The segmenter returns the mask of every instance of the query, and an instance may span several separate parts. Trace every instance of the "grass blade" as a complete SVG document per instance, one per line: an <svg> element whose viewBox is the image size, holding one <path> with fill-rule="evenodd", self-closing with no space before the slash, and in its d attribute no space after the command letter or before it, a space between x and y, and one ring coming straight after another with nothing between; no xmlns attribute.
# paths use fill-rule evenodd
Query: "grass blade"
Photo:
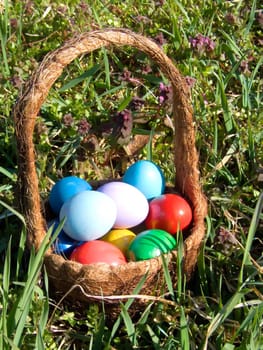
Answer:
<svg viewBox="0 0 263 350"><path fill-rule="evenodd" d="M225 86L222 75L220 70L219 69L219 74L216 74L214 71L214 74L217 79L217 86L219 93L217 93L217 103L222 105L224 121L225 122L225 126L227 133L231 133L233 131L234 127L234 123L231 115L229 110L228 101L225 92Z"/></svg>
<svg viewBox="0 0 263 350"><path fill-rule="evenodd" d="M247 330L251 330L253 328L258 328L259 331L260 327L260 320L263 320L263 302L261 302L261 303L251 308L248 313L246 317L241 324L237 331L235 335L235 338L240 334L247 329ZM254 323L254 326L251 327L251 323L253 325Z"/></svg>
<svg viewBox="0 0 263 350"><path fill-rule="evenodd" d="M164 255L161 255L161 256L163 267L164 274L166 285L168 289L169 293L172 297L173 301L174 299L174 291L172 279L170 274L168 266L168 262Z"/></svg>
<svg viewBox="0 0 263 350"><path fill-rule="evenodd" d="M7 209L10 211L8 212L10 212L17 216L22 222L26 227L26 224L24 218L21 213L20 213L10 206L1 200L0 201L0 205L1 205Z"/></svg>
<svg viewBox="0 0 263 350"><path fill-rule="evenodd" d="M251 29L253 23L255 19L256 5L257 1L255 0L253 0L251 7L249 18L248 22L245 29L244 34L246 36L248 35Z"/></svg>
<svg viewBox="0 0 263 350"><path fill-rule="evenodd" d="M152 161L153 154L152 149L152 145L154 134L154 130L152 129L151 128L149 140L146 146L147 158L147 160Z"/></svg>
<svg viewBox="0 0 263 350"><path fill-rule="evenodd" d="M107 89L110 89L111 87L110 70L110 66L108 57L107 52L105 48L102 48L104 59L105 78L106 85Z"/></svg>
<svg viewBox="0 0 263 350"><path fill-rule="evenodd" d="M14 337L13 341L16 346L19 346L24 328L26 319L29 311L32 300L35 287L42 266L43 258L45 253L52 243L62 226L63 222L58 227L55 233L50 241L50 237L52 232L52 228L49 230L43 240L39 250L36 254L31 250L31 257L28 269L28 274L27 279L25 283L24 288L20 297L14 305L8 317L9 335L14 333Z"/></svg>
<svg viewBox="0 0 263 350"><path fill-rule="evenodd" d="M236 57L242 57L243 55L240 49L237 44L231 36L223 30L219 30L219 31L223 36L226 40L229 48L238 56Z"/></svg>
<svg viewBox="0 0 263 350"><path fill-rule="evenodd" d="M178 300L179 304L182 296L184 281L183 268L183 264L184 252L183 254L184 246L182 233L180 230L177 235L177 286Z"/></svg>
<svg viewBox="0 0 263 350"><path fill-rule="evenodd" d="M4 67L3 72L5 76L9 76L10 74L9 63L8 65L7 51L6 44L8 40L9 36L9 20L10 22L9 15L9 2L10 1L6 0L3 3L3 13L0 12L0 38L2 55L3 59L3 63Z"/></svg>
<svg viewBox="0 0 263 350"><path fill-rule="evenodd" d="M151 328L149 324L147 324L146 327L152 341L152 346L153 344L154 349L159 350L160 348L160 343L158 335L156 335L152 328Z"/></svg>
<svg viewBox="0 0 263 350"><path fill-rule="evenodd" d="M14 181L15 174L9 171L1 166L0 167L0 173L1 173L13 181Z"/></svg>
<svg viewBox="0 0 263 350"><path fill-rule="evenodd" d="M19 241L17 257L16 266L16 272L15 277L17 281L18 279L18 278L20 270L22 259L25 250L26 242L26 231L25 226L22 230L20 237L20 241Z"/></svg>
<svg viewBox="0 0 263 350"><path fill-rule="evenodd" d="M182 349L187 350L191 349L190 348L190 341L189 334L188 323L185 314L183 306L181 306L180 309L180 327L181 345Z"/></svg>
<svg viewBox="0 0 263 350"><path fill-rule="evenodd" d="M88 70L86 71L78 77L69 81L69 82L62 86L59 90L59 92L63 92L67 90L72 88L86 79L86 78L91 77L100 69L100 65L98 64L96 65L95 65Z"/></svg>
<svg viewBox="0 0 263 350"><path fill-rule="evenodd" d="M6 344L6 340L9 339L9 333L7 321L8 309L8 298L10 283L11 258L11 241L12 239L10 238L7 249L4 264L3 275L3 279L1 291L2 297L2 303L1 320L1 334L0 341L1 349L4 349L4 344Z"/></svg>
<svg viewBox="0 0 263 350"><path fill-rule="evenodd" d="M126 329L128 338L129 338L132 345L132 347L137 347L138 345L136 338L135 327L131 318L125 306L122 303L121 308L121 313Z"/></svg>
<svg viewBox="0 0 263 350"><path fill-rule="evenodd" d="M243 259L240 271L239 278L239 286L243 283L243 279L244 267L249 264L250 264L250 251L253 240L257 229L260 218L260 215L263 209L263 192L262 192L259 197L257 202L251 222L249 229L244 252Z"/></svg>
<svg viewBox="0 0 263 350"><path fill-rule="evenodd" d="M48 278L46 270L44 268L44 283L46 294L46 296L44 296L44 302L42 308L40 317L39 321L38 330L36 338L36 347L34 348L41 350L45 350L46 348L43 340L43 336L48 319L49 313L49 307L48 288Z"/></svg>
<svg viewBox="0 0 263 350"><path fill-rule="evenodd" d="M216 315L212 320L207 330L207 332L204 345L203 350L207 350L208 348L208 340L217 329L226 319L240 301L241 299L248 291L238 291L233 295L223 307Z"/></svg>
<svg viewBox="0 0 263 350"><path fill-rule="evenodd" d="M111 332L107 345L108 346L110 346L110 343L114 337L121 323L122 313L118 316L118 317L113 326ZM133 292L134 295L138 294L142 287L147 277L147 274L145 274L141 279L138 284L135 288ZM126 310L127 311L133 302L135 300L132 298L125 303L122 309L122 312L124 307Z"/></svg>

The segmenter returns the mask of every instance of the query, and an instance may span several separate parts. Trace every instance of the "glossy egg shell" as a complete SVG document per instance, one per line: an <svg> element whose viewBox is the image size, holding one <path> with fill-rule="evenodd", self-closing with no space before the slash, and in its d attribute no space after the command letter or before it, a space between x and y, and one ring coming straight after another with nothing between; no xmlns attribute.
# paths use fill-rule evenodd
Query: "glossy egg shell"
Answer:
<svg viewBox="0 0 263 350"><path fill-rule="evenodd" d="M62 230L59 233L52 246L54 253L68 257L74 249L76 247L80 244L80 242L72 239ZM52 235L55 233L59 225L59 219L55 219L48 223L48 228L52 227Z"/></svg>
<svg viewBox="0 0 263 350"><path fill-rule="evenodd" d="M123 182L127 183L134 186L140 190L144 194L147 199L151 199L164 193L165 185L165 179L163 174L160 168L154 163L150 161L146 160L141 160L136 162L129 167L124 174L123 178Z"/></svg>
<svg viewBox="0 0 263 350"><path fill-rule="evenodd" d="M148 213L149 207L148 201L142 193L138 189L131 185L121 182L114 181L105 184L99 187L97 191L101 192L107 195L112 198L116 205L117 209L117 215L113 228L130 228L138 225L144 221Z"/></svg>
<svg viewBox="0 0 263 350"><path fill-rule="evenodd" d="M52 210L56 215L58 215L63 204L68 200L78 193L83 191L87 191L92 189L91 185L86 181L78 177L74 176L69 176L63 178L57 182L55 184L52 188L49 197L49 203Z"/></svg>
<svg viewBox="0 0 263 350"><path fill-rule="evenodd" d="M136 237L135 233L127 229L113 229L100 239L102 240L110 243L114 245L120 249L124 254L125 255L127 251L128 247L133 239Z"/></svg>
<svg viewBox="0 0 263 350"><path fill-rule="evenodd" d="M53 247L55 253L61 255L65 255L67 258L71 253L77 246L81 244L79 241L76 241L72 239L63 231L62 231L54 242Z"/></svg>
<svg viewBox="0 0 263 350"><path fill-rule="evenodd" d="M63 204L59 217L61 222L65 216L66 220L63 229L67 235L78 241L89 241L97 239L106 234L112 227L116 219L117 209L114 201L108 196L103 193L91 190L93 191L84 191L79 193Z"/></svg>
<svg viewBox="0 0 263 350"><path fill-rule="evenodd" d="M165 194L152 200L149 204L149 212L147 217L145 223L146 228L151 229L156 228L164 230L172 234L176 234L179 230L183 230L189 226L192 220L192 210L188 202L182 197L176 194Z"/></svg>
<svg viewBox="0 0 263 350"><path fill-rule="evenodd" d="M86 264L105 263L111 265L118 265L127 263L126 259L123 253L117 247L110 243L98 240L93 240L95 241L86 242L74 249L70 257L71 260L76 261L82 264Z"/></svg>
<svg viewBox="0 0 263 350"><path fill-rule="evenodd" d="M137 235L137 237L133 240L128 248L127 255L128 259L133 261L146 260L156 257L175 249L176 245L176 241L174 237L166 231L157 229L148 230L144 231Z"/></svg>

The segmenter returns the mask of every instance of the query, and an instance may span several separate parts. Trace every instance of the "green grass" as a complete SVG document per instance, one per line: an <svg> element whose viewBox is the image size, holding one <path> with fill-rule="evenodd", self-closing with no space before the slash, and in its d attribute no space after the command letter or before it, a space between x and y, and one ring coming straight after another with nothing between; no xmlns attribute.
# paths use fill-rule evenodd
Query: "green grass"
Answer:
<svg viewBox="0 0 263 350"><path fill-rule="evenodd" d="M259 1L201 1L78 1L8 1L0 1L0 84L0 146L1 150L0 183L0 277L0 349L177 349L246 350L263 349L262 329L263 325L262 234L262 182L258 176L263 167L262 22L262 12ZM178 251L178 283L174 287L164 259L165 278L169 295L159 300L153 298L136 319L130 318L129 309L134 301L130 299L122 304L121 312L113 324L109 324L107 315L92 305L80 313L69 305L52 300L46 273L42 269L42 256L48 245L45 241L39 253L28 252L25 245L24 219L15 206L17 166L12 108L24 83L47 52L56 48L75 33L109 26L126 27L159 41L183 74L195 79L191 89L191 99L194 110L202 185L209 202L206 237L200 252L196 271L191 281L186 283L181 269L182 257L181 242ZM173 130L169 123L171 112L169 103L159 104L159 82L169 83L147 57L131 48L125 47L121 49L99 50L89 55L80 57L67 67L52 88L39 114L34 137L38 156L37 163L41 195L46 198L53 182L67 174L81 174L90 180L121 176L132 158L127 154L129 143L111 130L110 120L118 113L128 109L132 111L134 122L132 136L149 135L145 146L137 150L133 159L148 158L161 165L168 182L172 182L176 176L173 166ZM216 44L212 49L191 46L190 40L199 34L206 36ZM92 127L86 136L78 132L79 124L84 117ZM136 109L130 104L134 97L139 97L144 103ZM63 121L66 114L74 118L69 126ZM140 284L134 292L140 295Z"/></svg>

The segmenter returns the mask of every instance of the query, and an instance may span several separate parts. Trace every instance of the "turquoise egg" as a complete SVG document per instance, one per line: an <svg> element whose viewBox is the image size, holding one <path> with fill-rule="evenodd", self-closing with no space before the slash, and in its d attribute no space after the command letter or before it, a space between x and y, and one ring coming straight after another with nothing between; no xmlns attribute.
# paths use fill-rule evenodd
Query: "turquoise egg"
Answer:
<svg viewBox="0 0 263 350"><path fill-rule="evenodd" d="M165 185L165 179L163 174L160 168L154 163L150 161L146 160L139 160L133 164L128 168L124 174L123 178L123 182L127 183L135 187L141 191L145 196L149 200L158 196L164 193Z"/></svg>
<svg viewBox="0 0 263 350"><path fill-rule="evenodd" d="M78 193L84 191L91 190L92 188L90 184L86 181L85 180L75 176L69 176L63 178L57 182L55 184L52 188L49 197L49 203L52 210L56 215L58 215L63 204L68 200Z"/></svg>

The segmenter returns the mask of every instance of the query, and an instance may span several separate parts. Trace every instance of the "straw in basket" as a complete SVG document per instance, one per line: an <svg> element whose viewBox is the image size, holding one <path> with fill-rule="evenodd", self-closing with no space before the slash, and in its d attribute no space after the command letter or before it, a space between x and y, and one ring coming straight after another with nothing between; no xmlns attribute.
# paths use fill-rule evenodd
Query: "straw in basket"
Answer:
<svg viewBox="0 0 263 350"><path fill-rule="evenodd" d="M102 47L120 47L126 45L133 47L147 54L169 80L173 90L173 118L175 131L174 144L174 163L176 171L176 180L175 187L191 204L193 212L193 221L191 231L184 242L184 272L189 280L196 265L198 254L205 232L204 220L207 212L207 203L201 189L198 166L198 155L195 146L195 132L188 88L184 78L163 51L150 39L125 29L105 29L80 34L67 41L59 48L47 54L25 86L13 110L17 143L18 159L18 198L21 211L25 217L27 228L27 241L29 248L34 246L37 251L46 233L46 222L41 209L41 200L38 188L38 180L35 163L35 152L33 140L33 134L36 117L50 90L55 81L61 75L64 68L80 55L89 53ZM84 265L65 259L49 250L44 257L44 262L52 286L62 295L71 290L69 298L83 304L96 301L102 301L106 303L118 303L118 296L130 295L141 280L146 277L139 294L146 295L157 294L163 292L164 283L163 270L163 265L161 257L143 261L133 262L118 266L111 266L106 264ZM169 267L174 285L176 281L176 250L167 255L170 262ZM113 300L106 297L113 296Z"/></svg>

